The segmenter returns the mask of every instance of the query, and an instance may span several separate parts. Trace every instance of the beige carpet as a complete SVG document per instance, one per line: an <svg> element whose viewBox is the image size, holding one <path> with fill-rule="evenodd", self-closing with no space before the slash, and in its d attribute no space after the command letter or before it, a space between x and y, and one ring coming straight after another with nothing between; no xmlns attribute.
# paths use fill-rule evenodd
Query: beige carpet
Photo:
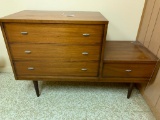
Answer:
<svg viewBox="0 0 160 120"><path fill-rule="evenodd" d="M127 92L127 88L128 88L127 84L95 83L87 83L65 82L40 82L39 86L40 88L41 95L38 99L36 96L32 81L15 81L12 73L0 73L0 120L155 120L149 108L140 94L138 90L134 89L134 90L130 99L126 99Z"/></svg>

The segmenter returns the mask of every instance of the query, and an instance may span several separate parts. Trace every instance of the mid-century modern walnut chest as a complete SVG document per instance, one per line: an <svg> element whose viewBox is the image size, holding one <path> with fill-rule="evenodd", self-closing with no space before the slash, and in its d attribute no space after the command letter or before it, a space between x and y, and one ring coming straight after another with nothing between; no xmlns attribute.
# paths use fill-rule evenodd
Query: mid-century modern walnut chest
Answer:
<svg viewBox="0 0 160 120"><path fill-rule="evenodd" d="M33 80L35 88L36 88L37 96L39 96L38 85L38 80L63 81L80 81L103 82L128 82L132 83L137 82L145 82L149 80L154 70L157 60L153 55L147 56L147 58L142 58L140 63L135 63L132 61L126 65L125 61L122 65L122 61L116 62L111 60L115 52L117 56L117 53L112 49L110 53L110 47L112 47L112 43L108 42L110 46L105 49L106 43L106 38L108 22L99 12L95 12L55 11L36 11L26 10L1 18L0 21L3 34L10 59L15 78L15 79L20 80ZM146 69L146 74L142 69L142 67ZM131 69L135 70L133 73ZM107 59L110 57L111 55L111 59ZM146 59L150 62L146 62ZM120 53L123 48L119 51ZM139 69L139 64L141 69Z"/></svg>

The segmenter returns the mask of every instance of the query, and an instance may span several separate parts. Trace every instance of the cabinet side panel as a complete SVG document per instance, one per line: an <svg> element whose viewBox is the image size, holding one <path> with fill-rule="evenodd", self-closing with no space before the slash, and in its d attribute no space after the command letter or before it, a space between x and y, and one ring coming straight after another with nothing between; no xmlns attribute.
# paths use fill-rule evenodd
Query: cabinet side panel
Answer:
<svg viewBox="0 0 160 120"><path fill-rule="evenodd" d="M101 79L102 76L102 71L103 73L102 69L103 71L103 66L104 54L106 41L107 30L108 28L108 24L105 24L104 27L104 31L102 45L101 56L99 70L99 76Z"/></svg>
<svg viewBox="0 0 160 120"><path fill-rule="evenodd" d="M149 24L147 32L145 38L144 42L144 46L148 48L148 47L150 43L151 38L154 30L154 26L155 27L158 16L160 5L160 0L156 0L153 10L150 21L150 24Z"/></svg>
<svg viewBox="0 0 160 120"><path fill-rule="evenodd" d="M155 2L157 0L150 0L146 1L145 7L143 13L143 15L141 19L141 26L140 26L137 38L137 40L143 44L144 42L148 27L148 26L150 22L151 17L153 8L154 8Z"/></svg>
<svg viewBox="0 0 160 120"><path fill-rule="evenodd" d="M159 33L160 29L160 0L147 0L146 3L146 7L144 11L143 12L144 15L141 21L141 25L139 29L139 34L138 32L137 40L139 41L153 53L159 57L160 59L160 39L159 41L160 35ZM157 113L153 111L157 111L160 107L160 106L156 106L159 104L157 103L160 96L160 70L158 71L159 67L157 67L154 72L152 77L150 81L147 85L145 84L141 84L140 89L142 94L152 110L155 116L157 116ZM158 75L157 73L158 72Z"/></svg>
<svg viewBox="0 0 160 120"><path fill-rule="evenodd" d="M155 106L159 97L160 93L159 94L160 86L159 88L160 84L160 78L159 80L160 76L160 71L159 71L156 78L154 82L150 82L147 87L144 93L145 95L150 101L153 106Z"/></svg>
<svg viewBox="0 0 160 120"><path fill-rule="evenodd" d="M157 55L160 45L160 39L159 41L160 35L159 33L160 29L160 13L159 13L157 21L155 26L154 29L151 39L149 46L149 50L156 55Z"/></svg>
<svg viewBox="0 0 160 120"><path fill-rule="evenodd" d="M5 31L4 24L6 23L1 23L1 28L4 39L7 50L11 64L14 75L15 79L17 79L16 71L15 70L12 58L10 51L10 50L7 38Z"/></svg>
<svg viewBox="0 0 160 120"><path fill-rule="evenodd" d="M156 108L159 116L157 117L160 118L160 96L159 99L156 105Z"/></svg>

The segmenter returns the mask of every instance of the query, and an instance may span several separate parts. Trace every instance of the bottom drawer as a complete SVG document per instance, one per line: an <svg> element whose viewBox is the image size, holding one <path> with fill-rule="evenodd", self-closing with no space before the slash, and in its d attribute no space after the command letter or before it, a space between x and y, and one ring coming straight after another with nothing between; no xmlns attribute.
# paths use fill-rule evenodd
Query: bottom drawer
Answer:
<svg viewBox="0 0 160 120"><path fill-rule="evenodd" d="M28 75L39 76L37 75L46 76L76 76L83 77L98 76L98 70L99 62L56 62L46 62L28 61L24 61L22 62L14 62L15 67L17 75L20 76Z"/></svg>
<svg viewBox="0 0 160 120"><path fill-rule="evenodd" d="M134 78L142 78L142 77L146 78L150 78L154 70L155 66L154 62L153 64L151 63L146 63L146 64L144 63L140 64L142 63L137 64L139 63L122 63L124 64L120 63L106 63L105 65L104 63L103 72L103 77L121 77L128 78L126 77L131 78L131 77Z"/></svg>

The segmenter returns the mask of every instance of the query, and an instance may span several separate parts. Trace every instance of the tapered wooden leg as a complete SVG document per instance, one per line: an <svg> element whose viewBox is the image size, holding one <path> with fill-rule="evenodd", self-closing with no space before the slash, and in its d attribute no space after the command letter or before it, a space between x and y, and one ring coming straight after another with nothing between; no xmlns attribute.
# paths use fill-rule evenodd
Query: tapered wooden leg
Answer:
<svg viewBox="0 0 160 120"><path fill-rule="evenodd" d="M38 85L38 81L33 81L35 90L36 92L37 97L39 97L40 96L39 91Z"/></svg>
<svg viewBox="0 0 160 120"><path fill-rule="evenodd" d="M129 99L131 95L132 91L134 87L134 83L130 83L130 86L129 86L127 98Z"/></svg>

